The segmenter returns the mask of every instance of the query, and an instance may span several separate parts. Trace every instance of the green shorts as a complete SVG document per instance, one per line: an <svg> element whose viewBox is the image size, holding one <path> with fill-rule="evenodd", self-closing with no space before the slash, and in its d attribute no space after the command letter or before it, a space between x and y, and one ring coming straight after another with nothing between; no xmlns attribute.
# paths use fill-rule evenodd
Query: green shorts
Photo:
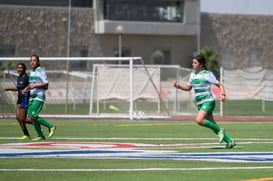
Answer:
<svg viewBox="0 0 273 181"><path fill-rule="evenodd" d="M45 103L37 100L32 100L34 101L30 101L28 107L28 116L31 117L39 117L39 115L43 107L44 104Z"/></svg>
<svg viewBox="0 0 273 181"><path fill-rule="evenodd" d="M212 115L213 111L215 108L215 101L209 101L211 102L206 102L200 105L197 105L197 107L199 111L202 110L206 112L210 115Z"/></svg>

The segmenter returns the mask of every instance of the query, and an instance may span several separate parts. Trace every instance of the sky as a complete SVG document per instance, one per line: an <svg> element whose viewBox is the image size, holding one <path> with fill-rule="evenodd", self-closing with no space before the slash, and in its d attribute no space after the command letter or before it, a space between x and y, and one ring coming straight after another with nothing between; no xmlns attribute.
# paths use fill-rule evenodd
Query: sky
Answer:
<svg viewBox="0 0 273 181"><path fill-rule="evenodd" d="M273 0L200 0L201 4L201 12L219 13L230 14L239 14L260 15L273 15Z"/></svg>

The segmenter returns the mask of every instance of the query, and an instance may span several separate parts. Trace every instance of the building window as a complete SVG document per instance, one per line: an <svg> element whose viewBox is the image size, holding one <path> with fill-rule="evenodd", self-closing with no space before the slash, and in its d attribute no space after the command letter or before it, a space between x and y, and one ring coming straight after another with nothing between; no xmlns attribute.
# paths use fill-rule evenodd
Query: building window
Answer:
<svg viewBox="0 0 273 181"><path fill-rule="evenodd" d="M74 7L92 7L93 5L93 0L71 0L71 6Z"/></svg>
<svg viewBox="0 0 273 181"><path fill-rule="evenodd" d="M164 60L163 64L171 64L171 54L170 50L162 50L162 51L164 55Z"/></svg>
<svg viewBox="0 0 273 181"><path fill-rule="evenodd" d="M131 57L131 50L126 48L123 48L121 54L122 57ZM115 57L119 57L119 52L118 48L114 48L113 53ZM120 63L125 64L129 64L129 61L123 61ZM120 61L116 61L117 65L119 62Z"/></svg>
<svg viewBox="0 0 273 181"><path fill-rule="evenodd" d="M121 54L122 57L130 57L131 55L131 50L129 49L124 49L123 47ZM113 50L114 54L114 56L117 57L119 57L119 52L118 48L114 48L114 52Z"/></svg>
<svg viewBox="0 0 273 181"><path fill-rule="evenodd" d="M5 47L1 48L0 46L0 57L14 57L15 55L15 48L9 47Z"/></svg>
<svg viewBox="0 0 273 181"><path fill-rule="evenodd" d="M152 53L151 58L152 56L152 62L150 63L155 64L171 64L171 54L170 50L161 49L157 49Z"/></svg>
<svg viewBox="0 0 273 181"><path fill-rule="evenodd" d="M69 0L46 0L48 1L42 0L1 0L0 4L13 5L22 5L27 6L25 5L36 6L68 6L69 4ZM71 0L71 6L74 7L92 7L93 3L93 0Z"/></svg>
<svg viewBox="0 0 273 181"><path fill-rule="evenodd" d="M70 56L73 57L86 57L88 56L88 52L87 48L75 47L71 47ZM81 70L86 69L87 65L87 61L70 61L70 70Z"/></svg>
<svg viewBox="0 0 273 181"><path fill-rule="evenodd" d="M262 54L262 50L257 48L254 48L250 49L249 57L250 65L251 66L262 66L264 61L263 60Z"/></svg>
<svg viewBox="0 0 273 181"><path fill-rule="evenodd" d="M231 49L227 48L223 50L221 54L221 66L225 67L226 68L233 68L234 64L234 55Z"/></svg>
<svg viewBox="0 0 273 181"><path fill-rule="evenodd" d="M184 0L105 0L103 5L104 9L104 20L113 20L134 21L143 21L166 22L183 22L184 4Z"/></svg>
<svg viewBox="0 0 273 181"><path fill-rule="evenodd" d="M71 46L70 56L73 57L87 57L88 56L88 52L87 48L72 47Z"/></svg>

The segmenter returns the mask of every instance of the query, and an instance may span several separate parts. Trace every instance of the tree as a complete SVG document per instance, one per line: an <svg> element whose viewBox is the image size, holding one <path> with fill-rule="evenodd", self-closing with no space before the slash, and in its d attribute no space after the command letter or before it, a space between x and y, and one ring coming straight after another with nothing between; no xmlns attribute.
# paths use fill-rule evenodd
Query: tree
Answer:
<svg viewBox="0 0 273 181"><path fill-rule="evenodd" d="M212 48L204 48L200 50L200 55L204 56L206 60L206 65L207 69L213 72L217 79L221 78L220 77L220 68L219 63L218 56Z"/></svg>
<svg viewBox="0 0 273 181"><path fill-rule="evenodd" d="M152 55L152 60L154 64L163 64L164 63L164 59L165 57L163 53L159 50L156 50Z"/></svg>
<svg viewBox="0 0 273 181"><path fill-rule="evenodd" d="M0 77L3 76L4 72L4 70L7 70L14 69L15 65L15 63L13 62L8 62L6 63L0 62Z"/></svg>

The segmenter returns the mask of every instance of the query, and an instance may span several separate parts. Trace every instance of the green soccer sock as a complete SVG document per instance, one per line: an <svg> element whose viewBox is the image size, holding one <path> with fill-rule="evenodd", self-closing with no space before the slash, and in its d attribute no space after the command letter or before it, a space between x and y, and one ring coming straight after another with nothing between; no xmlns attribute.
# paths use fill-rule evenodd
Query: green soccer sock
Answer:
<svg viewBox="0 0 273 181"><path fill-rule="evenodd" d="M203 126L208 128L212 130L217 134L220 130L221 128L217 125L212 122L208 121L210 120L205 120L205 122Z"/></svg>
<svg viewBox="0 0 273 181"><path fill-rule="evenodd" d="M232 142L232 140L225 132L224 136L224 140L226 143L231 142Z"/></svg>
<svg viewBox="0 0 273 181"><path fill-rule="evenodd" d="M34 127L39 137L44 137L43 133L42 133L40 124L34 121L33 120L32 124Z"/></svg>
<svg viewBox="0 0 273 181"><path fill-rule="evenodd" d="M44 119L41 117L40 116L37 120L40 124L47 127L47 128L51 128L54 126L52 124L48 122Z"/></svg>

